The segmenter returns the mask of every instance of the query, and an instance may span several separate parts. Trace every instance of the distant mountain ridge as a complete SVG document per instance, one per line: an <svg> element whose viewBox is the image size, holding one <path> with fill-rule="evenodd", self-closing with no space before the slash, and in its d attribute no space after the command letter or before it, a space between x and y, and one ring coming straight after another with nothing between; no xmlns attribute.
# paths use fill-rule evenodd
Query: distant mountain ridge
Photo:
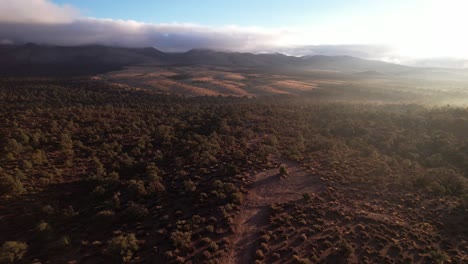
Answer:
<svg viewBox="0 0 468 264"><path fill-rule="evenodd" d="M226 52L200 49L196 49L183 53L166 53L153 48L127 48L93 45L69 47L55 46L46 46L34 44L27 44L23 45L0 45L0 75L65 75L92 74L114 70L127 66L144 64L159 65L205 65L256 68L269 68L307 71L312 70L323 70L350 73L366 72L371 71L386 74L391 74L409 71L414 68L406 66L378 61L367 60L348 56L325 56L321 55L297 57L277 53L267 54L259 54L232 52Z"/></svg>
<svg viewBox="0 0 468 264"><path fill-rule="evenodd" d="M149 63L154 63L156 58L163 58L167 55L164 53L152 48L142 48L142 49L110 47L95 45L72 47L50 46L44 46L33 44L20 45L22 46L4 45L0 46L0 72L4 75L14 74L27 75L64 75L89 74L108 71L131 65Z"/></svg>

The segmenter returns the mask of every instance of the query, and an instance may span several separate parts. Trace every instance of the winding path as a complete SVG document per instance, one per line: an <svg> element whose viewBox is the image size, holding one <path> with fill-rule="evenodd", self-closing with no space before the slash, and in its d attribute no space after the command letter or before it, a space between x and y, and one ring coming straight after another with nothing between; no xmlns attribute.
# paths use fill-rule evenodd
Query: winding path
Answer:
<svg viewBox="0 0 468 264"><path fill-rule="evenodd" d="M279 172L279 168L272 169L257 173L253 172L250 175L252 184L248 187L248 192L244 199L239 212L234 220L234 232L229 238L231 242L231 246L226 257L219 263L236 264L245 264L252 263L255 258L255 253L257 246L257 240L260 235L261 228L268 223L269 210L270 206L276 203L284 203L289 201L301 199L304 192L319 192L324 186L318 176L311 173L301 167L298 163L276 158L273 162L285 165L289 175L285 177L281 178Z"/></svg>

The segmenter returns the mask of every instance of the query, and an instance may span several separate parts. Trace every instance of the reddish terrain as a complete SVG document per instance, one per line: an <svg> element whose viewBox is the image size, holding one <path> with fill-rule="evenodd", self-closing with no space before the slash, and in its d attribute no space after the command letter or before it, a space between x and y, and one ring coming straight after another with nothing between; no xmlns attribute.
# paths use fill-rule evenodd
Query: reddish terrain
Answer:
<svg viewBox="0 0 468 264"><path fill-rule="evenodd" d="M234 231L230 238L232 242L232 246L226 259L221 261L223 263L250 263L254 258L256 248L261 229L267 225L271 207L277 203L284 203L299 200L304 192L317 192L323 189L324 185L317 176L312 174L295 162L288 161L284 159L274 158L273 164L280 164L286 168L288 175L282 175L277 168L267 170L260 172L251 172L250 179L252 182L248 188L248 192L234 221L233 228Z"/></svg>

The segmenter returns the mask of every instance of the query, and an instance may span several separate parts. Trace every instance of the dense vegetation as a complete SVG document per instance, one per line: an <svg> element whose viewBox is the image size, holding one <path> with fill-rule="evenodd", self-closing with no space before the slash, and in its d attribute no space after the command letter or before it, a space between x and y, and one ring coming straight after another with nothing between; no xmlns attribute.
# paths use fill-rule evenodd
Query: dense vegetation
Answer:
<svg viewBox="0 0 468 264"><path fill-rule="evenodd" d="M270 157L280 156L297 161L326 183L329 188L320 195L305 193L303 201L273 205L270 220L258 245L257 260L271 262L289 259L300 263L344 260L361 262L368 261L440 261L449 260L461 264L466 257L468 231L466 226L468 163L468 109L452 107L429 108L416 105L383 105L330 103L292 97L245 98L223 97L186 97L118 87L99 82L76 80L1 79L0 84L0 120L0 196L0 262L10 263L35 261L59 263L75 260L82 264L109 261L132 263L193 262L214 262L225 255L234 220L249 186L249 173L254 170L276 168ZM372 241L386 231L391 223L367 224L372 231L365 232L355 212L364 208L364 201L373 201L384 216L395 212L407 216L410 225L381 240L411 238L414 243L425 241L420 248L413 245L414 252L405 249L411 242L400 246L394 256L381 245L366 250L359 240ZM334 208L333 203L359 201L353 210ZM348 226L361 230L343 238L343 230L334 230ZM337 256L329 250L338 246L344 251ZM322 239L308 239L320 233ZM283 167L280 174L289 174Z"/></svg>

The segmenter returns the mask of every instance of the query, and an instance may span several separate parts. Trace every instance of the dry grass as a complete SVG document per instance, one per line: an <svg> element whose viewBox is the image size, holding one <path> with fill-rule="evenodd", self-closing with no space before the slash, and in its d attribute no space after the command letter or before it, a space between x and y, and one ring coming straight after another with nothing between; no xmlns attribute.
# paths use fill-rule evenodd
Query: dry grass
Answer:
<svg viewBox="0 0 468 264"><path fill-rule="evenodd" d="M314 83L319 84L327 84L336 85L340 85L345 83L345 81L335 80L313 80Z"/></svg>
<svg viewBox="0 0 468 264"><path fill-rule="evenodd" d="M225 93L226 95L247 96L252 96L254 95L250 93L243 89L241 88L245 86L245 84L241 83L231 82L227 81L217 80L207 77L203 78L197 78L199 79L203 79L203 82L205 82L211 86L213 86L215 89L220 87L227 91Z"/></svg>
<svg viewBox="0 0 468 264"><path fill-rule="evenodd" d="M271 86L266 85L262 85L257 87L256 88L266 92L268 93L277 94L292 94L289 92L274 88Z"/></svg>
<svg viewBox="0 0 468 264"><path fill-rule="evenodd" d="M148 66L134 66L123 70L104 74L93 78L101 78L113 83L120 83L133 86L145 87L151 89L162 92L167 92L182 93L193 96L205 95L212 96L250 96L281 94L288 95L292 95L313 90L317 88L322 84L329 85L340 85L346 83L342 80L306 78L300 76L277 74L255 72L254 70L245 73L245 69L233 69L222 67L168 66L162 67L156 66L152 67ZM177 78L171 78L175 76L185 76L181 79Z"/></svg>
<svg viewBox="0 0 468 264"><path fill-rule="evenodd" d="M192 81L195 82L206 82L208 83L214 81L214 78L212 77L198 77L196 78L192 78Z"/></svg>
<svg viewBox="0 0 468 264"><path fill-rule="evenodd" d="M226 73L228 74L224 74L223 77L227 79L236 80L245 80L246 78L246 77L240 74L236 73Z"/></svg>
<svg viewBox="0 0 468 264"><path fill-rule="evenodd" d="M317 86L317 84L313 83L308 83L292 80L281 80L279 81L275 81L274 84L275 86L280 87L284 87L290 89L304 91L308 91L316 88Z"/></svg>
<svg viewBox="0 0 468 264"><path fill-rule="evenodd" d="M192 85L190 85L170 80L160 80L157 82L158 88L162 87L165 91L166 90L177 92L183 92L194 95L207 96L216 96L221 95L221 93L208 89Z"/></svg>

